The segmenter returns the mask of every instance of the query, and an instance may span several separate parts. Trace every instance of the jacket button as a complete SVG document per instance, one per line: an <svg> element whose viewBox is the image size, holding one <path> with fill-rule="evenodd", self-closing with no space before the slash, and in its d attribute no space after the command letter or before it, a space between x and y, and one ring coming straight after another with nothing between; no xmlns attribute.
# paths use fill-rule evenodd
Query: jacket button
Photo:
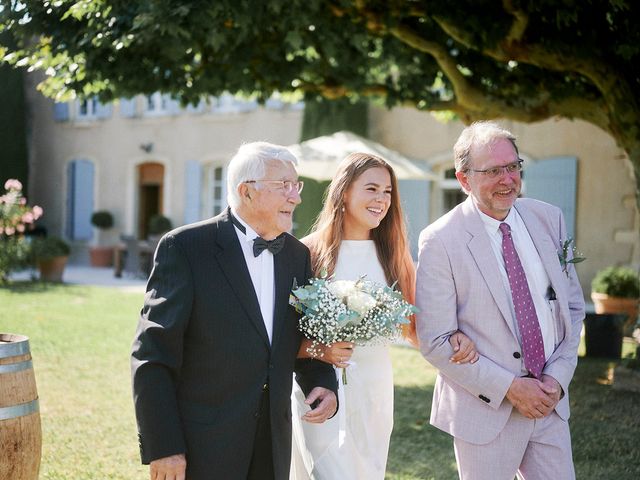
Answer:
<svg viewBox="0 0 640 480"><path fill-rule="evenodd" d="M264 391L268 390L268 385L269 387L268 383L264 383L266 384L263 384L262 389Z"/></svg>
<svg viewBox="0 0 640 480"><path fill-rule="evenodd" d="M255 412L254 414L254 418L258 418L260 417L260 413L259 412Z"/></svg>
<svg viewBox="0 0 640 480"><path fill-rule="evenodd" d="M518 352L514 352L513 355L513 357L517 359L521 358L521 354Z"/></svg>

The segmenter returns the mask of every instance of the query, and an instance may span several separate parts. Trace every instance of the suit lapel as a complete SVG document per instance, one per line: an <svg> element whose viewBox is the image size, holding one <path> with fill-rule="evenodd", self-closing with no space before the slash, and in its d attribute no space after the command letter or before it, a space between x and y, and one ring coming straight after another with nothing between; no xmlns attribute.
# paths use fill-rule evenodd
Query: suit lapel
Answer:
<svg viewBox="0 0 640 480"><path fill-rule="evenodd" d="M270 347L268 336L260 310L259 304L240 244L232 223L229 219L228 212L218 223L219 229L217 239L220 249L216 254L217 260L230 285L240 300L240 305L245 311L251 322L268 347Z"/></svg>
<svg viewBox="0 0 640 480"><path fill-rule="evenodd" d="M289 258L287 254L288 251L289 237L285 236L285 244L282 251L274 256L274 267L275 299L273 325L273 336L272 345L275 349L283 327L286 321L286 310L289 304L289 296L292 288L293 276L291 271Z"/></svg>
<svg viewBox="0 0 640 480"><path fill-rule="evenodd" d="M504 319L512 333L516 336L509 300L502 281L502 276L490 242L490 240L483 223L473 205L471 196L463 203L462 210L466 228L471 237L468 243L468 247L483 278L488 287L491 294Z"/></svg>
<svg viewBox="0 0 640 480"><path fill-rule="evenodd" d="M523 221L532 240L553 288L556 293L564 296L566 284L558 256L558 249L554 243L547 226L540 221L537 216L532 213L528 207L521 203L516 202L515 207Z"/></svg>

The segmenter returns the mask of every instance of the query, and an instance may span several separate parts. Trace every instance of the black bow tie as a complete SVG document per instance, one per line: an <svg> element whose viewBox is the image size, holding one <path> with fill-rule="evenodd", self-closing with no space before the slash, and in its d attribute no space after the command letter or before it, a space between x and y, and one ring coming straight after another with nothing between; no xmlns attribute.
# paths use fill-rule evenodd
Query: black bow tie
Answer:
<svg viewBox="0 0 640 480"><path fill-rule="evenodd" d="M278 253L283 247L285 242L285 238L284 234L282 234L272 240L267 241L261 237L256 237L253 241L253 251L254 257L257 257L262 251L266 249L274 255Z"/></svg>
<svg viewBox="0 0 640 480"><path fill-rule="evenodd" d="M253 239L253 250L254 258L258 256L266 249L274 255L281 251L285 242L285 235L283 233L274 239L268 241L259 236ZM229 216L231 221L242 233L246 235L246 228L229 212Z"/></svg>

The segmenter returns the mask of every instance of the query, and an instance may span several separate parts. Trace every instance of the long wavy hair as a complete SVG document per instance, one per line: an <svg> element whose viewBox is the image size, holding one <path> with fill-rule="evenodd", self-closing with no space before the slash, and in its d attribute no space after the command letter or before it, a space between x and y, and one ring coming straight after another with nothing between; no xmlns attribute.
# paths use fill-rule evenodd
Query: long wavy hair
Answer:
<svg viewBox="0 0 640 480"><path fill-rule="evenodd" d="M367 170L378 167L386 169L389 173L391 181L391 202L387 213L378 226L370 231L370 237L375 243L378 259L384 271L389 286L397 281L397 286L407 301L413 304L415 299L415 268L410 253L406 228L402 211L396 176L392 168L383 158L367 153L351 153L342 161L325 195L323 208L314 225L313 232L302 241L310 248L313 271L317 275L324 270L330 275L334 273L341 242L344 237L344 214L343 209L345 195L355 180ZM413 321L404 331L404 335L415 341L415 326Z"/></svg>

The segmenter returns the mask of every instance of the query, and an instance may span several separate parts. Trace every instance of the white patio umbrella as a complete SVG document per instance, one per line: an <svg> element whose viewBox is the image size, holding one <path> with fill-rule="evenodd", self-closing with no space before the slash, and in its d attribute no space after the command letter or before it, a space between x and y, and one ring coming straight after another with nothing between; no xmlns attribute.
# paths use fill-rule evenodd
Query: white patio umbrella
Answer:
<svg viewBox="0 0 640 480"><path fill-rule="evenodd" d="M420 166L408 158L377 143L348 131L342 131L329 135L315 138L287 147L298 158L300 163L297 168L299 175L320 181L332 179L340 162L349 154L355 152L361 152L370 153L381 157L391 165L398 179L419 179L438 180L437 176L428 170L427 166Z"/></svg>

